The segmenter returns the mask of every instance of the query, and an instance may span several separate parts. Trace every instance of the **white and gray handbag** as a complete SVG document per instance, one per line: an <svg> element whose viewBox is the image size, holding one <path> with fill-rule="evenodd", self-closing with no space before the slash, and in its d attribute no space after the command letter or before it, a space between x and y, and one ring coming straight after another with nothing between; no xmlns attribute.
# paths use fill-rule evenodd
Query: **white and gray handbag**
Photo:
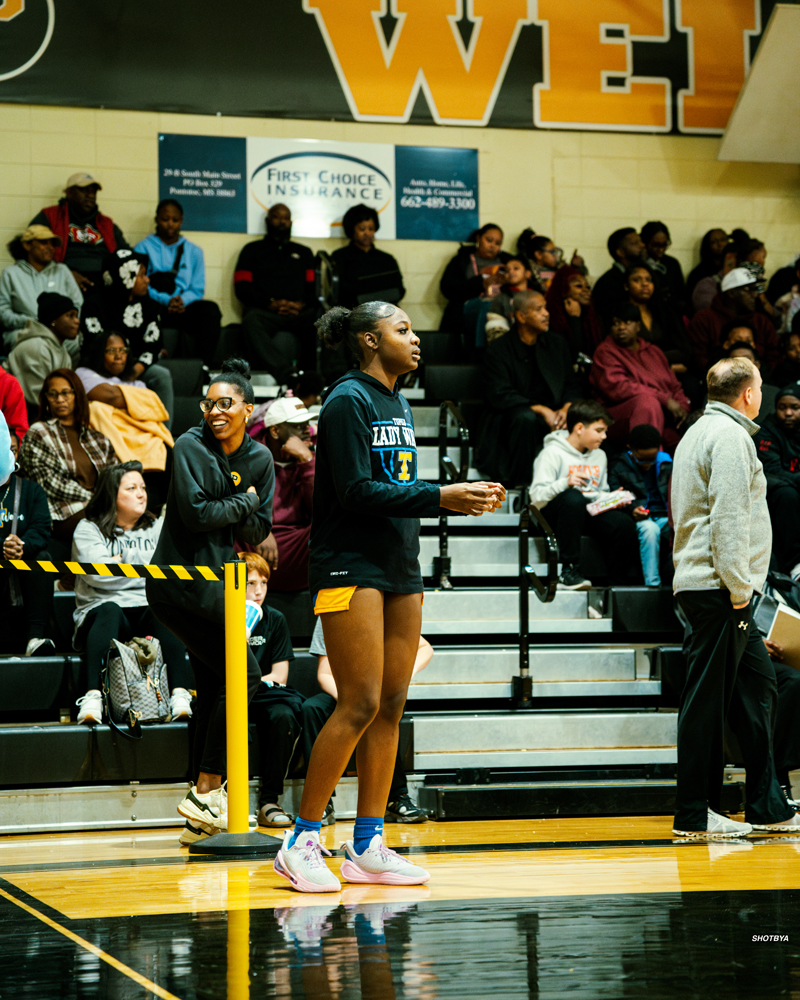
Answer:
<svg viewBox="0 0 800 1000"><path fill-rule="evenodd" d="M124 735L137 739L141 738L141 723L156 723L167 722L171 720L169 689L167 671L159 641L153 637L141 638L135 637L127 644L112 638L102 682L102 687L106 710L111 725ZM128 732L119 728L120 724L127 723Z"/></svg>

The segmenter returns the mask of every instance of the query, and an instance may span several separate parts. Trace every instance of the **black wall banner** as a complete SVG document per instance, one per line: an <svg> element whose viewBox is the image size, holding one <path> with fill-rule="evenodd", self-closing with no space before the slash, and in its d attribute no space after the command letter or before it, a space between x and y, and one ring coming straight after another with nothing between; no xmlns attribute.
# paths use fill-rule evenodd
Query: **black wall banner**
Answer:
<svg viewBox="0 0 800 1000"><path fill-rule="evenodd" d="M224 5L147 0L0 0L0 101L284 118L479 126L718 134L723 131L776 0L551 0L232 0Z"/></svg>

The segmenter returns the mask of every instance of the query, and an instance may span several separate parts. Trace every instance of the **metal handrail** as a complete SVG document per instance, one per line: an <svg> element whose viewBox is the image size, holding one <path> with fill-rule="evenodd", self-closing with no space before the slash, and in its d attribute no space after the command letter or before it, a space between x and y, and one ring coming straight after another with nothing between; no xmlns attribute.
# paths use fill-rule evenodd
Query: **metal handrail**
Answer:
<svg viewBox="0 0 800 1000"><path fill-rule="evenodd" d="M523 493L519 525L519 674L513 678L512 703L516 709L529 709L533 707L532 696L532 681L530 670L529 594L532 585L538 599L544 603L551 603L556 596L558 580L558 543L551 527L539 509L527 502L527 497ZM529 548L531 517L535 519L541 528L544 536L547 571L546 579L542 581L529 561Z"/></svg>
<svg viewBox="0 0 800 1000"><path fill-rule="evenodd" d="M452 401L447 400L441 403L439 410L438 454L440 475L441 484L463 482L467 480L469 471L469 432L458 406ZM433 576L441 589L454 589L450 580L451 560L448 550L448 516L440 513L438 526L439 554L433 559ZM460 469L455 464L448 454L448 415L452 416L457 426L460 449Z"/></svg>

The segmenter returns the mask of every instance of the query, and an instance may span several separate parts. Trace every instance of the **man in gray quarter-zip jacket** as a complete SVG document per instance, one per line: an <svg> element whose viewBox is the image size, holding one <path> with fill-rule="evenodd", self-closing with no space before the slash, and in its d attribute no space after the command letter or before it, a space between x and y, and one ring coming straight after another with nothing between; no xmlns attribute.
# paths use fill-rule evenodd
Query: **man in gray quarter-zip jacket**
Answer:
<svg viewBox="0 0 800 1000"><path fill-rule="evenodd" d="M766 498L766 480L752 440L761 401L761 376L748 358L722 360L707 373L709 403L702 418L690 428L676 450L671 487L671 503L675 530L673 587L682 611L692 630L687 643L687 674L679 711L677 799L673 833L690 837L742 836L755 830L800 830L800 817L790 807L777 781L772 753L771 722L777 698L775 674L761 637L751 620L751 597L764 586L769 563L772 537ZM719 814L723 774L723 727L726 716L739 740L746 768L746 823L737 823Z"/></svg>

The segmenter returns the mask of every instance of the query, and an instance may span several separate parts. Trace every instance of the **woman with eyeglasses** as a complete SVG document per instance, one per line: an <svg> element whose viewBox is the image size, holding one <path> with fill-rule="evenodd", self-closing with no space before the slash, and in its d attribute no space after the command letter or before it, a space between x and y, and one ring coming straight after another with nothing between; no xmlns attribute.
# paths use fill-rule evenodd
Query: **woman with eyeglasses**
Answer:
<svg viewBox="0 0 800 1000"><path fill-rule="evenodd" d="M248 363L240 359L229 359L211 381L205 398L199 402L204 421L177 439L163 530L154 557L155 564L218 566L236 559L234 541L254 545L264 542L271 529L275 465L270 451L246 434L246 424L255 404ZM186 645L197 688L197 717L192 768L196 781L177 809L187 822L179 842L186 845L227 828L227 799L223 782L226 771L224 592L222 582L193 580L189 582L147 580L147 599L154 615ZM248 702L253 697L262 677L259 663L247 647Z"/></svg>
<svg viewBox="0 0 800 1000"><path fill-rule="evenodd" d="M661 221L649 221L643 227L640 235L646 249L645 262L651 270L656 273L659 279L658 287L661 294L662 304L674 311L676 315L681 316L685 313L685 281L680 262L666 252L672 243L668 227Z"/></svg>
<svg viewBox="0 0 800 1000"><path fill-rule="evenodd" d="M107 437L89 426L89 403L81 381L74 371L67 369L58 369L46 375L39 399L39 418L30 428L21 443L19 460L25 475L39 484L46 493L52 524L52 538L48 545L51 555L58 560L69 560L73 535L77 524L83 519L100 471L119 462L114 449Z"/></svg>

